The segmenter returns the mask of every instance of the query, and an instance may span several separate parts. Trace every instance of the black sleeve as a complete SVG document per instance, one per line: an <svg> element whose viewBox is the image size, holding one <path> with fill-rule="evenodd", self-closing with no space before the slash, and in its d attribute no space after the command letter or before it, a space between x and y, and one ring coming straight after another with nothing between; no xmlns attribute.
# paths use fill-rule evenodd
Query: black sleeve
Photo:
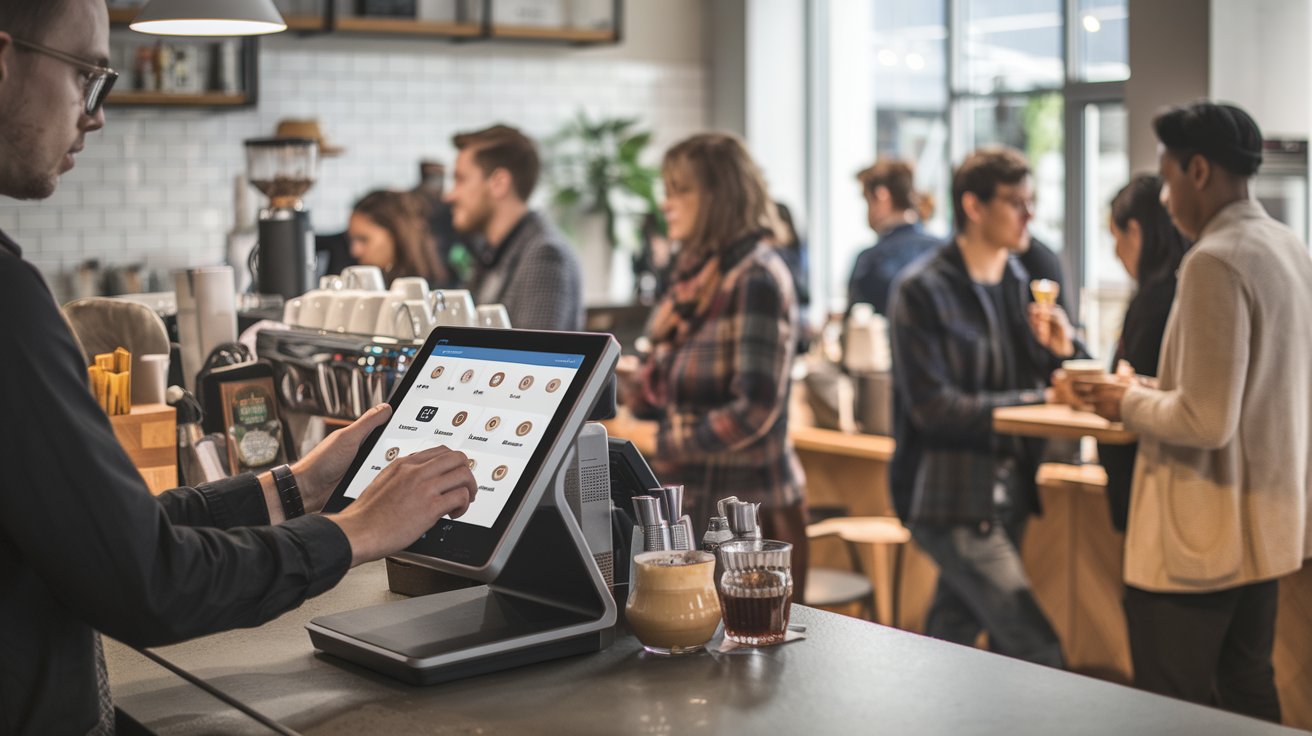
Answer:
<svg viewBox="0 0 1312 736"><path fill-rule="evenodd" d="M241 526L257 526L269 524L268 510L263 490L254 474L246 473L196 487L182 487L163 492L156 497L171 522L175 524L190 526L207 526L225 529Z"/></svg>
<svg viewBox="0 0 1312 736"><path fill-rule="evenodd" d="M113 434L110 423L88 391L81 356L46 287L34 269L17 258L0 256L0 341L8 349L0 367L0 401L5 419L0 425L0 450L6 479L0 490L0 541L14 549L61 603L91 626L130 645L159 645L231 628L258 625L335 585L348 569L352 550L338 525L321 516L305 516L274 527L246 527L227 530L176 525L164 510L189 504L175 495L161 503L151 496ZM226 520L210 501L228 496L214 487L189 491L207 500L205 518L218 524ZM243 514L230 509L232 521Z"/></svg>

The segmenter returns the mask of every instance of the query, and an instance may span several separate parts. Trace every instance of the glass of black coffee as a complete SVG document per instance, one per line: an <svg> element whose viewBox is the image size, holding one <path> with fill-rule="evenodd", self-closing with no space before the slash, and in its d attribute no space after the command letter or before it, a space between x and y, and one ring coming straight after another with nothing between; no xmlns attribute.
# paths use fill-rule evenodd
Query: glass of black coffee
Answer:
<svg viewBox="0 0 1312 736"><path fill-rule="evenodd" d="M792 544L773 540L738 540L721 544L718 551L724 570L719 589L726 638L739 644L762 646L780 643L785 640L793 595L793 584L790 565Z"/></svg>

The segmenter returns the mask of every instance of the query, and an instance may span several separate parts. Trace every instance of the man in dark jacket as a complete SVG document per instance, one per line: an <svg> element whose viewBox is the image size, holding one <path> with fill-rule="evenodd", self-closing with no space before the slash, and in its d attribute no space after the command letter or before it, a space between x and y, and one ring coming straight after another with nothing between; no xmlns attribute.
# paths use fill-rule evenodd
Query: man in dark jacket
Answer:
<svg viewBox="0 0 1312 736"><path fill-rule="evenodd" d="M461 515L476 489L462 454L438 447L394 461L347 512L331 516L317 514L347 469L363 439L391 416L385 404L333 435L298 463L256 476L249 473L199 488L178 488L153 498L89 391L84 360L43 279L12 240L0 233L0 336L7 353L0 365L0 464L0 675L0 734L112 734L115 723L98 631L134 646L163 645L230 628L256 626L334 586L350 566L401 550L446 514ZM108 17L104 0L0 0L0 196L38 200L51 196L90 133L104 126L102 103L116 74L110 69Z"/></svg>
<svg viewBox="0 0 1312 736"><path fill-rule="evenodd" d="M527 203L538 181L540 163L535 144L520 131L501 124L479 131L455 135L452 142L459 151L455 166L454 186L444 197L451 206L455 229L482 241L470 287L477 304L502 303L506 308L513 328L567 331L581 330L584 322L581 267L570 245L544 214L530 209Z"/></svg>
<svg viewBox="0 0 1312 736"><path fill-rule="evenodd" d="M1046 379L1061 360L1077 352L1060 307L1039 310L1031 305L1028 276L1014 255L1025 243L1033 206L1030 170L1022 155L1009 149L984 149L969 156L953 177L956 239L908 269L895 285L890 310L896 399L895 424L896 445L890 483L899 515L908 523L918 544L938 563L941 577L925 623L928 635L969 646L984 629L994 651L1049 666L1063 666L1060 643L1029 589L1018 550L1025 520L1039 508L1034 479L1042 443L994 433L992 426L993 408L1044 402Z"/></svg>

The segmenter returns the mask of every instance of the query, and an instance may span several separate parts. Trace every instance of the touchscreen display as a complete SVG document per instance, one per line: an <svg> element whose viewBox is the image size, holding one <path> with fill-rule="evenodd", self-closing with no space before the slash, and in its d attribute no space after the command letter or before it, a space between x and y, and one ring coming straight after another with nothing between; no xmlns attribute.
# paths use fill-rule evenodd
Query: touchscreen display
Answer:
<svg viewBox="0 0 1312 736"><path fill-rule="evenodd" d="M478 489L477 498L460 522L486 528L493 527L584 361L583 355L458 346L438 344L424 365L410 368L419 372L406 395L344 494L354 500L391 461L420 450L441 445L464 452L469 457Z"/></svg>

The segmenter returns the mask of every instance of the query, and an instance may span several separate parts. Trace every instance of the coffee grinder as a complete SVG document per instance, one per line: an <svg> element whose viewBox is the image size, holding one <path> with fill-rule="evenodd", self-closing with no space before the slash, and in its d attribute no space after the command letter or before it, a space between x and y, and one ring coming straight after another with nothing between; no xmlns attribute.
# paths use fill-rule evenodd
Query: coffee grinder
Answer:
<svg viewBox="0 0 1312 736"><path fill-rule="evenodd" d="M317 141L307 138L257 138L244 141L250 183L269 198L269 206L260 211L258 225L257 290L263 294L278 294L288 299L301 295L314 286L316 273L315 240L309 217L301 198L314 184L319 153Z"/></svg>

